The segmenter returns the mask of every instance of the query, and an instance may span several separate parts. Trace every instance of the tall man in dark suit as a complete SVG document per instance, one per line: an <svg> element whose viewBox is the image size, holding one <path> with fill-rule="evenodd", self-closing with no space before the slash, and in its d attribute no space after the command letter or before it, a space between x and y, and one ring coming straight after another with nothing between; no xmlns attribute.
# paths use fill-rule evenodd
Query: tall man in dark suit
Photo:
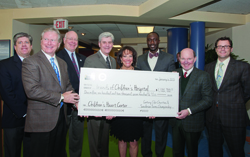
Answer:
<svg viewBox="0 0 250 157"><path fill-rule="evenodd" d="M100 118L96 117L89 117L88 120L88 133L90 152L91 157L108 157L109 151L109 124L106 120L105 117ZM109 55L113 47L114 37L110 32L104 32L99 35L99 44L100 50L96 53L86 58L85 62L84 67L95 68L115 69L116 67L116 62L114 58L110 56Z"/></svg>
<svg viewBox="0 0 250 157"><path fill-rule="evenodd" d="M171 72L176 69L175 68L174 56L168 53L167 53L160 51L158 47L160 42L158 33L154 32L152 32L147 35L147 44L150 51L138 57L137 67L142 70L149 71L156 71ZM141 152L144 157L152 157L151 145L152 133L153 123L154 121L154 125L156 138L155 150L157 157L163 157L165 151L167 139L168 131L168 119L166 118L157 118L153 120L151 119L145 119L143 123L144 127L144 134L142 138L141 145Z"/></svg>
<svg viewBox="0 0 250 157"><path fill-rule="evenodd" d="M230 57L230 52L231 53L233 49L233 45L231 39L227 37L221 37L215 42L215 46L218 57L217 61L215 61L205 66L205 71L209 72L212 82L212 88L214 93L213 98L213 104L211 108L206 112L206 122L208 130L209 138L209 151L211 157L223 157L223 151L222 146L225 138L231 154L234 157L244 157L244 147L246 135L246 126L249 125L249 119L247 113L245 104L250 98L250 65L246 63L236 60Z"/></svg>
<svg viewBox="0 0 250 157"><path fill-rule="evenodd" d="M201 70L197 69L194 65L196 58L195 52L189 48L184 48L180 53L180 60L182 68L176 69L180 76L179 85L179 109L178 116L169 120L170 125L172 126L173 138L173 157L185 157L185 144L186 144L188 155L188 157L198 157L198 143L201 133L204 129L205 117L205 110L211 106L212 102L212 87L209 74Z"/></svg>
<svg viewBox="0 0 250 157"><path fill-rule="evenodd" d="M55 55L56 50L60 47L60 35L59 31L53 28L48 28L43 31L41 35L41 50L32 56L24 59L22 69L22 79L25 91L28 98L28 104L27 115L25 125L25 132L30 132L31 142L31 157L53 157L58 156L62 157L67 155L65 153L66 135L66 111L67 107L65 103L70 103L74 104L78 102L79 97L77 93L73 93L73 89L70 83L67 70L67 64L61 59Z"/></svg>
<svg viewBox="0 0 250 157"><path fill-rule="evenodd" d="M30 139L28 134L24 132L25 119L27 111L27 98L23 88L21 72L22 66L22 60L30 55L32 48L32 42L33 40L31 36L26 33L20 32L22 33L18 33L13 37L14 45L16 52L13 57L11 57L0 62L0 93L4 102L3 111L2 123L2 127L4 130L4 149L5 157L16 157L21 156L21 147L23 141L23 156L26 157L30 156Z"/></svg>
<svg viewBox="0 0 250 157"><path fill-rule="evenodd" d="M68 68L68 72L70 81L76 93L79 93L79 84L80 72L80 68L83 67L86 57L80 54L75 52L76 49L78 45L78 37L77 33L73 31L70 31L65 34L64 40L64 49L58 52L57 56L64 60L67 64ZM68 115L67 128L69 128L69 152L71 157L81 157L82 148L83 140L84 122L84 118L78 116L78 112L76 108L71 104L67 104L67 111Z"/></svg>

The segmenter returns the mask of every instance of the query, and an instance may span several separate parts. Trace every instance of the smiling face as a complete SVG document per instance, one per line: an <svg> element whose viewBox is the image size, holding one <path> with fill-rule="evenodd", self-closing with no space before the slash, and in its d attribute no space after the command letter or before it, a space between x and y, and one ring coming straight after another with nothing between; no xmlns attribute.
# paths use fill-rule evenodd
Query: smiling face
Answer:
<svg viewBox="0 0 250 157"><path fill-rule="evenodd" d="M113 47L113 42L111 37L103 37L99 43L99 46L101 51L104 55L108 56Z"/></svg>
<svg viewBox="0 0 250 157"><path fill-rule="evenodd" d="M78 36L74 31L70 31L65 35L64 42L64 47L71 52L74 52L78 45Z"/></svg>
<svg viewBox="0 0 250 157"><path fill-rule="evenodd" d="M232 53L233 48L231 48L230 42L227 40L219 40L217 44L216 50L217 56L218 54L218 58L221 62L223 61L229 57L230 57L231 51ZM228 48L225 47L227 46Z"/></svg>
<svg viewBox="0 0 250 157"><path fill-rule="evenodd" d="M124 50L121 58L120 58L123 65L121 65L125 68L128 68L132 67L133 59L133 55L132 51L131 51L127 49L125 50Z"/></svg>
<svg viewBox="0 0 250 157"><path fill-rule="evenodd" d="M14 46L15 49L17 54L22 57L25 58L29 56L32 49L32 46L28 38L26 37L22 37L18 38Z"/></svg>
<svg viewBox="0 0 250 157"><path fill-rule="evenodd" d="M54 56L55 53L58 48L59 48L60 44L58 40L58 34L56 32L52 31L47 31L49 32L45 32L42 38L41 43L41 49L47 54L51 56Z"/></svg>
<svg viewBox="0 0 250 157"><path fill-rule="evenodd" d="M182 68L186 71L190 70L194 65L195 61L196 61L196 57L194 57L194 53L192 49L188 48L184 49L183 49L180 54L180 60Z"/></svg>
<svg viewBox="0 0 250 157"><path fill-rule="evenodd" d="M151 53L153 53L157 52L160 41L158 35L154 33L150 33L149 35L148 33L147 40L147 44L149 49Z"/></svg>

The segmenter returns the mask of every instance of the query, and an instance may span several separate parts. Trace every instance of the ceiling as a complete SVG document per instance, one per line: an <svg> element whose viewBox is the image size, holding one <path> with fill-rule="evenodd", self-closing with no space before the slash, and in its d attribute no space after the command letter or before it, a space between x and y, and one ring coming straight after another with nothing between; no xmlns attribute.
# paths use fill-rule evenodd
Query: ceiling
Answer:
<svg viewBox="0 0 250 157"><path fill-rule="evenodd" d="M96 6L106 7L110 9L120 8L123 6L129 8L132 13L128 12L123 15L123 10L118 10L116 15L102 15L102 14L91 16L67 16L61 17L69 20L69 26L73 26L73 30L77 32L80 40L86 43L92 43L97 45L99 34L105 31L108 31L114 34L115 38L115 44L121 44L121 38L131 38L146 37L146 34L137 34L137 26L143 26L148 25L155 26L154 31L158 33L162 37L167 35L166 30L175 27L184 27L189 28L189 24L194 21L200 21L194 16L188 17L188 15L199 14L199 13L204 14L204 18L202 21L206 22L206 28L217 28L222 29L244 24L244 19L241 19L243 15L248 15L250 12L250 0L172 0L99 0L0 0L0 9L42 8L46 7L47 8L71 6L77 9L80 6L98 7ZM33 18L19 19L19 21L30 24L39 25L53 25L53 20L58 17L43 18L37 19ZM230 18L224 20L217 20L212 18L208 19L208 15L212 15L214 13L226 13L229 17L234 16L240 16L239 21L230 21ZM133 15L133 9L139 7L138 16L137 12ZM81 33L85 33L86 35L82 37ZM147 10L150 6L151 8Z"/></svg>

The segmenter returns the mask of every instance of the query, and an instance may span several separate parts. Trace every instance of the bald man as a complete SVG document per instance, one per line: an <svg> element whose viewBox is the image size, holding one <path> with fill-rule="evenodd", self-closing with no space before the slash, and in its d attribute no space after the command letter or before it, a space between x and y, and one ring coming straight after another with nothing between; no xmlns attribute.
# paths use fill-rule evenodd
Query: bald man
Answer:
<svg viewBox="0 0 250 157"><path fill-rule="evenodd" d="M78 45L78 37L77 33L73 31L70 31L65 34L64 40L63 38L64 44L64 49L58 52L57 56L64 60L67 64L68 69L68 73L70 81L76 93L79 93L79 84L80 72L80 68L83 67L86 57L80 54L75 52L76 49ZM81 157L82 148L83 140L84 122L84 118L78 116L78 112L76 108L71 104L68 104L67 107L67 127L69 130L69 152L71 157Z"/></svg>

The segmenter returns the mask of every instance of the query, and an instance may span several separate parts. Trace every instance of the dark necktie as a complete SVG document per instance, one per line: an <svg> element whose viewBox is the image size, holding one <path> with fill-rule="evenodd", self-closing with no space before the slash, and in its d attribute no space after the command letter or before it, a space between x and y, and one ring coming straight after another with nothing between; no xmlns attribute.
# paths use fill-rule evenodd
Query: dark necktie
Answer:
<svg viewBox="0 0 250 157"><path fill-rule="evenodd" d="M188 77L187 76L186 77L187 73L186 71L184 74L184 78Z"/></svg>
<svg viewBox="0 0 250 157"><path fill-rule="evenodd" d="M106 57L106 63L109 69L111 69L110 63L108 57Z"/></svg>
<svg viewBox="0 0 250 157"><path fill-rule="evenodd" d="M73 63L75 69L79 79L79 71L74 58L74 53L71 54L72 59L72 63Z"/></svg>
<svg viewBox="0 0 250 157"><path fill-rule="evenodd" d="M149 57L151 58L156 57L158 57L159 53L155 52L157 53L149 53Z"/></svg>
<svg viewBox="0 0 250 157"><path fill-rule="evenodd" d="M55 63L54 62L54 58L52 58L54 57L50 58L51 64L55 72L60 85L61 85L60 77L58 69ZM63 106L63 102L60 103L60 108Z"/></svg>

